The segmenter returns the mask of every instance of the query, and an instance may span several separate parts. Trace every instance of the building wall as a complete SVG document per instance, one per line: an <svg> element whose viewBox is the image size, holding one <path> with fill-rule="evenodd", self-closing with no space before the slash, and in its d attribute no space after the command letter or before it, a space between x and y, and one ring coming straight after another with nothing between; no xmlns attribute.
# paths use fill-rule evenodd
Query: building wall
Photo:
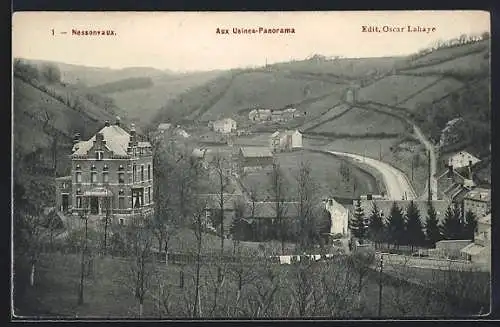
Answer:
<svg viewBox="0 0 500 327"><path fill-rule="evenodd" d="M56 209L59 211L63 212L63 195L67 195L68 197L68 210L71 210L72 204L72 183L71 176L68 176L68 178L60 178L56 179Z"/></svg>
<svg viewBox="0 0 500 327"><path fill-rule="evenodd" d="M471 211L474 213L477 218L483 217L484 216L491 211L490 210L491 205L489 202L485 201L481 201L469 199L465 198L467 199L464 199L464 212Z"/></svg>
<svg viewBox="0 0 500 327"><path fill-rule="evenodd" d="M326 210L330 213L331 219L331 229L330 234L339 234L348 235L348 210L334 200L329 198L325 205Z"/></svg>

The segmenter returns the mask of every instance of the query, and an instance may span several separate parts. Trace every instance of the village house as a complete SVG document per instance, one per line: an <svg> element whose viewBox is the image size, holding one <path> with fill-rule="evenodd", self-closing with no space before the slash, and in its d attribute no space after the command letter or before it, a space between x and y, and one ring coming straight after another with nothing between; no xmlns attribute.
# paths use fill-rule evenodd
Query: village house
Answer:
<svg viewBox="0 0 500 327"><path fill-rule="evenodd" d="M237 125L236 121L230 118L227 118L215 121L214 121L212 127L214 131L220 133L224 134L228 134L236 130L237 129Z"/></svg>
<svg viewBox="0 0 500 327"><path fill-rule="evenodd" d="M342 234L340 235L347 236L349 233L348 224L349 210L343 206L333 198L329 198L324 201L325 208L330 215L331 227L330 234L333 235Z"/></svg>
<svg viewBox="0 0 500 327"><path fill-rule="evenodd" d="M466 151L460 151L449 158L448 163L448 165L454 168L455 169L467 167L471 167L473 166L481 160Z"/></svg>
<svg viewBox="0 0 500 327"><path fill-rule="evenodd" d="M302 134L297 130L292 131L291 129L286 131L277 131L273 133L270 137L269 141L269 145L272 152L276 152L293 151L291 150L302 148Z"/></svg>
<svg viewBox="0 0 500 327"><path fill-rule="evenodd" d="M439 197L441 197L457 203L461 204L466 193L476 186L473 177L473 160L468 160L468 164L464 166L460 159L463 155L455 155L450 157L447 164L445 164L445 170L438 174L437 180ZM458 164L458 166L454 166L453 163ZM474 163L480 162L478 160Z"/></svg>
<svg viewBox="0 0 500 327"><path fill-rule="evenodd" d="M465 212L470 211L474 213L476 217L483 217L491 212L491 190L483 188L475 188L466 194L463 200L463 211Z"/></svg>
<svg viewBox="0 0 500 327"><path fill-rule="evenodd" d="M270 150L266 147L241 147L238 154L237 159L238 157L240 175L250 171L255 171L267 167L272 166L273 162L273 155Z"/></svg>
<svg viewBox="0 0 500 327"><path fill-rule="evenodd" d="M477 227L474 235L474 239L473 243L469 244L460 251L462 255L465 259L477 264L481 264L486 266L489 269L491 265L491 214L488 214L478 220Z"/></svg>
<svg viewBox="0 0 500 327"><path fill-rule="evenodd" d="M250 112L248 116L250 121L270 121L272 117L272 113L270 109L255 109L251 111Z"/></svg>
<svg viewBox="0 0 500 327"><path fill-rule="evenodd" d="M449 121L448 121L445 127L441 132L440 140L439 141L439 145L442 147L446 145L452 144L458 141L460 137L456 130L457 127L462 123L463 123L463 119L461 118L455 118Z"/></svg>
<svg viewBox="0 0 500 327"><path fill-rule="evenodd" d="M121 224L138 214L147 215L153 213L153 154L150 142L140 141L133 124L128 132L121 127L119 118L113 126L106 121L105 126L87 141L80 141L78 133L75 138L71 160L71 175L56 179L56 201L58 210L77 216L86 214L92 221L97 221L107 215Z"/></svg>
<svg viewBox="0 0 500 327"><path fill-rule="evenodd" d="M199 195L199 199L202 200L205 205L204 211L205 215L205 219L208 223L208 226L212 226L216 231L220 232L221 202L220 194L213 194L205 194ZM224 193L222 198L223 198L223 217L224 236L230 234L230 229L233 219L235 212L236 204L243 200L242 199L241 195L232 194Z"/></svg>

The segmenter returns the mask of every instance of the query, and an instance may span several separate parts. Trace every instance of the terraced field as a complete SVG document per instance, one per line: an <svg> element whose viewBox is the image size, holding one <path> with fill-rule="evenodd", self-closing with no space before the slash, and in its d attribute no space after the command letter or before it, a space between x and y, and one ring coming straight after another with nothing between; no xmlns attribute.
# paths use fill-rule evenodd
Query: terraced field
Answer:
<svg viewBox="0 0 500 327"><path fill-rule="evenodd" d="M405 124L398 119L392 116L369 110L354 107L338 118L322 124L312 130L312 132L317 133L337 135L348 135L359 136L380 134L381 136L385 134L403 134L406 130Z"/></svg>
<svg viewBox="0 0 500 327"><path fill-rule="evenodd" d="M407 108L411 111L414 111L419 103L429 103L437 100L451 93L456 91L465 85L454 78L445 78L425 89L421 92L410 98L406 101L398 104L399 107Z"/></svg>
<svg viewBox="0 0 500 327"><path fill-rule="evenodd" d="M414 94L431 85L436 82L441 78L432 76L427 77L413 76L393 75L382 79L366 87L359 90L358 96L358 100L363 102L366 101L372 101L390 105L396 104L407 99Z"/></svg>

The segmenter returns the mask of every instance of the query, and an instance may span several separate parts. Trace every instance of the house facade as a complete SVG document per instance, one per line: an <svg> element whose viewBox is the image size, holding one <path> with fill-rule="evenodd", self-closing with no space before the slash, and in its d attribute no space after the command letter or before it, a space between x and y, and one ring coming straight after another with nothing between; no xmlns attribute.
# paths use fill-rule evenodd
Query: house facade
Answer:
<svg viewBox="0 0 500 327"><path fill-rule="evenodd" d="M108 121L103 128L87 141L75 140L71 157L71 175L56 180L57 187L56 191L58 209L66 213L78 216L83 215L93 219L102 218L107 215L112 217L121 224L126 223L128 219L140 214L147 215L153 213L153 154L150 142L141 142L132 124L129 133L120 126L120 122L118 119L115 125L110 125Z"/></svg>
<svg viewBox="0 0 500 327"><path fill-rule="evenodd" d="M475 188L466 194L463 200L463 208L464 212L470 211L474 213L476 217L481 217L485 216L491 212L491 192L489 189L481 188Z"/></svg>
<svg viewBox="0 0 500 327"><path fill-rule="evenodd" d="M213 122L212 127L214 131L219 133L226 134L230 133L236 130L237 129L237 125L236 121L230 118L226 118L224 119L218 120Z"/></svg>
<svg viewBox="0 0 500 327"><path fill-rule="evenodd" d="M291 150L302 148L302 134L297 130L293 131L290 130L286 131L277 131L270 136L269 142L269 146L272 152L293 151Z"/></svg>
<svg viewBox="0 0 500 327"><path fill-rule="evenodd" d="M272 113L270 109L255 109L251 111L250 110L249 117L248 115L250 121L270 121L272 118Z"/></svg>

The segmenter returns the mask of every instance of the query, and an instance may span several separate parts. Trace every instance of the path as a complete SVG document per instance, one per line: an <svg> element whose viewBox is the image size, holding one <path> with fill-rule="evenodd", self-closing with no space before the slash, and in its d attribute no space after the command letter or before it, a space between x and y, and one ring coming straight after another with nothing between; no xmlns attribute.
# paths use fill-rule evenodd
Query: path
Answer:
<svg viewBox="0 0 500 327"><path fill-rule="evenodd" d="M430 180L431 194L432 200L437 200L438 185L436 176L437 172L437 163L435 149L431 142L425 137L419 127L412 123L413 128L415 134L420 141L426 148L429 154L431 163L429 172L430 176ZM420 196L426 199L429 186L428 183L425 192Z"/></svg>

